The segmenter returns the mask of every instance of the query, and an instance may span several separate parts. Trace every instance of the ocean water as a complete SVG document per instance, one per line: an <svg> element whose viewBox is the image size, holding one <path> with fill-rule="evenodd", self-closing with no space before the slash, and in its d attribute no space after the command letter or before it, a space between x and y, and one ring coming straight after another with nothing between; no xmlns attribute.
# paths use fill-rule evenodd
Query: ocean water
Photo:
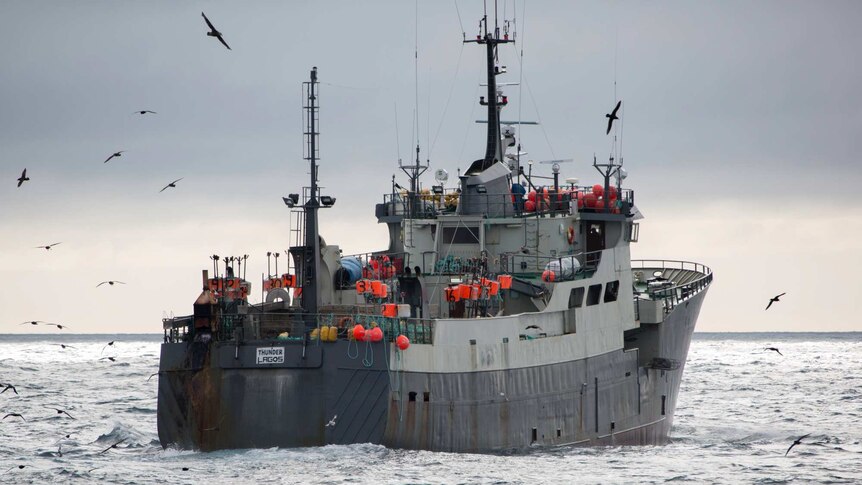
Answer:
<svg viewBox="0 0 862 485"><path fill-rule="evenodd" d="M477 455L398 450L367 444L299 449L240 450L205 453L160 448L156 428L157 376L147 379L157 371L161 335L0 335L0 381L16 385L18 396L9 390L0 395L1 414L21 413L27 421L12 417L0 421L0 483L110 483L133 484L192 483L352 483L676 483L862 483L862 333L816 334L702 334L695 334L686 367L670 445L654 447L561 448L538 450L522 455ZM784 456L794 438L810 433L809 437ZM783 355L761 349L766 346L777 346ZM74 419L47 407L65 409Z"/></svg>

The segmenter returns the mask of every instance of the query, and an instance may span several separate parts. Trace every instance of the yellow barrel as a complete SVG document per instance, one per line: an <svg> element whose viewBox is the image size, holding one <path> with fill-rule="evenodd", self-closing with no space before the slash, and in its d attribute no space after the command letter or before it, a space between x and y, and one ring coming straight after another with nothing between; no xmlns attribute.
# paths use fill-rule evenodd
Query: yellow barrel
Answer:
<svg viewBox="0 0 862 485"><path fill-rule="evenodd" d="M315 340L317 339L320 332L320 330L316 328L311 331L310 336L311 340Z"/></svg>
<svg viewBox="0 0 862 485"><path fill-rule="evenodd" d="M330 326L329 329L328 337L328 341L333 342L337 341L338 329L336 326Z"/></svg>

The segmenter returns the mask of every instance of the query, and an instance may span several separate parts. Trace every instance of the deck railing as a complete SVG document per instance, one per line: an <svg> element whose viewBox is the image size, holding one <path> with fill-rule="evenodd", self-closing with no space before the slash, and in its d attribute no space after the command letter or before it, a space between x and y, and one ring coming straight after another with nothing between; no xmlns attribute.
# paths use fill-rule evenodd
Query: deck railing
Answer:
<svg viewBox="0 0 862 485"><path fill-rule="evenodd" d="M667 270L679 270L697 273L702 276L686 283L650 291L646 294L653 300L663 300L665 313L668 313L679 304L687 300L709 286L713 279L713 271L708 267L699 263L677 260L631 260L632 272L639 269L661 271L663 275ZM638 295L635 295L635 308L637 313L637 301Z"/></svg>
<svg viewBox="0 0 862 485"><path fill-rule="evenodd" d="M621 189L617 206L609 209L593 208L577 202L577 194L591 194L593 189L586 186L561 186L558 193L550 189L546 196L537 196L530 211L527 194L499 193L471 194L472 204L486 205L488 214L501 214L512 209L513 213L512 217L529 217L567 214L571 211L590 213L619 213L626 214L634 204L634 191L630 189ZM439 215L450 214L456 212L460 194L453 192L444 194L422 193L412 197L405 193L383 194L383 204L379 204L377 217L392 216L402 216L412 218L434 219Z"/></svg>
<svg viewBox="0 0 862 485"><path fill-rule="evenodd" d="M369 329L376 326L382 329L384 341L392 342L400 335L406 335L412 343L433 343L433 321L429 319L392 317L387 317L377 314L351 313L329 313L307 314L299 312L257 312L254 307L248 307L248 312L239 314L222 314L217 317L214 325L210 324L204 328L194 328L194 316L185 316L163 320L165 343L174 343L205 339L218 342L239 341L274 340L302 343L323 344L328 342L319 338L322 327L336 327L337 340L348 339L355 325L360 324ZM305 322L315 322L311 326Z"/></svg>

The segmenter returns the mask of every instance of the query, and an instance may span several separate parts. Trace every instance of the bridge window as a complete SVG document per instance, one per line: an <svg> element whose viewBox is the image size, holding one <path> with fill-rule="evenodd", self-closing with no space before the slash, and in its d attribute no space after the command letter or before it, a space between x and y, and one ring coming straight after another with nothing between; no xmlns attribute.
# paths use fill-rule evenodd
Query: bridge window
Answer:
<svg viewBox="0 0 862 485"><path fill-rule="evenodd" d="M606 303L616 301L617 299L619 287L619 281L613 281L607 283L605 289L604 302Z"/></svg>
<svg viewBox="0 0 862 485"><path fill-rule="evenodd" d="M570 293L569 304L569 308L580 308L583 304L585 289L583 286L578 288L573 288Z"/></svg>
<svg viewBox="0 0 862 485"><path fill-rule="evenodd" d="M590 306L598 304L600 300L602 285L599 284L595 285L590 285L587 296L587 306Z"/></svg>
<svg viewBox="0 0 862 485"><path fill-rule="evenodd" d="M442 227L442 238L440 242L444 244L479 244L479 227ZM436 226L432 226L432 231L436 233Z"/></svg>

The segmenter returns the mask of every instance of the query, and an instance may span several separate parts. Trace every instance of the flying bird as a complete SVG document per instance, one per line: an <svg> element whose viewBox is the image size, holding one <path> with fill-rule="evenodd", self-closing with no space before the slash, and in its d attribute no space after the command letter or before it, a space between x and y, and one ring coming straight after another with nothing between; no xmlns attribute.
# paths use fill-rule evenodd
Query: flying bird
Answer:
<svg viewBox="0 0 862 485"><path fill-rule="evenodd" d="M103 357L98 360L103 360L107 359L111 361L112 362L116 362L116 359L117 358L108 356L109 357Z"/></svg>
<svg viewBox="0 0 862 485"><path fill-rule="evenodd" d="M127 284L123 282L115 280L110 280L108 281L104 281L98 284L97 287L101 286L105 284L110 284L108 285L113 286L115 284Z"/></svg>
<svg viewBox="0 0 862 485"><path fill-rule="evenodd" d="M16 468L20 470L21 469L25 468L25 465L19 465L17 466L18 467L14 466L5 471L4 474L9 472L10 471L15 469Z"/></svg>
<svg viewBox="0 0 862 485"><path fill-rule="evenodd" d="M174 188L176 187L175 183L183 179L185 177L181 177L181 178L175 180L167 185L159 191L160 193L167 189L168 188Z"/></svg>
<svg viewBox="0 0 862 485"><path fill-rule="evenodd" d="M122 150L114 153L106 159L103 163L106 163L112 159L116 157L121 157L124 152L124 150Z"/></svg>
<svg viewBox="0 0 862 485"><path fill-rule="evenodd" d="M51 244L40 246L35 247L35 248L44 249L47 251L50 251L54 245L55 246L60 244L63 242L57 242Z"/></svg>
<svg viewBox="0 0 862 485"><path fill-rule="evenodd" d="M70 328L66 325L51 323L47 323L43 322L44 325L51 326L55 326L59 329L61 330L65 328Z"/></svg>
<svg viewBox="0 0 862 485"><path fill-rule="evenodd" d="M106 348L114 345L115 341L111 341L105 345L100 353L103 353Z"/></svg>
<svg viewBox="0 0 862 485"><path fill-rule="evenodd" d="M55 345L59 346L64 350L68 348L70 349L74 349L77 348L66 344L52 344Z"/></svg>
<svg viewBox="0 0 862 485"><path fill-rule="evenodd" d="M0 394L4 393L8 390L10 389L17 395L19 394L18 393L14 385L6 383L0 383L0 385L5 386L3 390L1 392L0 390Z"/></svg>
<svg viewBox="0 0 862 485"><path fill-rule="evenodd" d="M202 11L202 15L206 23L210 29L210 32L207 32L206 36L216 37L228 50L232 50L223 38L222 34L216 29L203 12Z"/></svg>
<svg viewBox="0 0 862 485"><path fill-rule="evenodd" d="M774 302L778 302L780 301L779 299L780 297L785 295L787 293L782 293L778 295L770 299L770 300L765 310L768 310Z"/></svg>
<svg viewBox="0 0 862 485"><path fill-rule="evenodd" d="M147 381L148 382L150 381L152 377L159 375L158 371L157 373L156 373L151 374L148 378Z"/></svg>
<svg viewBox="0 0 862 485"><path fill-rule="evenodd" d="M48 324L48 322L40 321L26 321L19 324L20 325L30 324L31 325Z"/></svg>
<svg viewBox="0 0 862 485"><path fill-rule="evenodd" d="M139 110L141 111L136 111L131 114L137 114L144 115L149 113L152 114L157 114L156 112L148 110Z"/></svg>
<svg viewBox="0 0 862 485"><path fill-rule="evenodd" d="M110 450L114 448L118 445L126 441L126 438L125 438L118 441L102 451L98 454L103 454Z"/></svg>
<svg viewBox="0 0 862 485"><path fill-rule="evenodd" d="M66 411L59 408L55 408L48 406L42 406L48 409L52 409L58 412L56 413L59 414L65 414L72 419L77 419L72 416Z"/></svg>
<svg viewBox="0 0 862 485"><path fill-rule="evenodd" d="M324 426L326 427L335 426L336 424L337 414L332 417L332 419Z"/></svg>
<svg viewBox="0 0 862 485"><path fill-rule="evenodd" d="M21 414L15 413L9 413L5 415L3 419L4 420L9 417L18 417L22 419L22 420L26 422L26 420Z"/></svg>
<svg viewBox="0 0 862 485"><path fill-rule="evenodd" d="M606 114L607 119L608 117L608 122L606 134L608 135L612 128L613 121L619 119L617 113L621 105L621 99L610 114Z"/></svg>
<svg viewBox="0 0 862 485"><path fill-rule="evenodd" d="M22 173L20 177L17 179L18 183L17 182L17 187L20 187L25 181L29 181L31 179L26 176L27 169L25 168Z"/></svg>
<svg viewBox="0 0 862 485"><path fill-rule="evenodd" d="M772 347L765 347L764 350L769 351L774 351L783 356L783 355L778 348Z"/></svg>
<svg viewBox="0 0 862 485"><path fill-rule="evenodd" d="M795 440L794 441L787 450L785 454L785 456L787 456L789 452L793 447L802 443L802 439L803 439L811 435L811 433L806 434L800 437Z"/></svg>

